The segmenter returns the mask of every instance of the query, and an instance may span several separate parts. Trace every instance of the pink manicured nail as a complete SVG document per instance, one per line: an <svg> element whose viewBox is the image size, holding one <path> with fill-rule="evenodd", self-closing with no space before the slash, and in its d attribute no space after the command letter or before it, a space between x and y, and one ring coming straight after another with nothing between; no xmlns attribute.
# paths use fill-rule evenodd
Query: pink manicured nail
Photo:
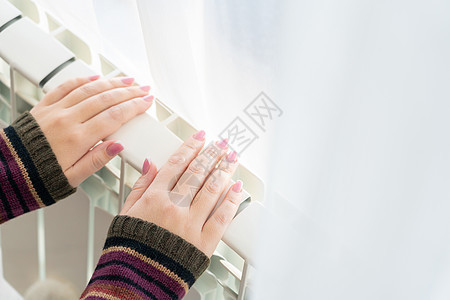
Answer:
<svg viewBox="0 0 450 300"><path fill-rule="evenodd" d="M146 85L148 86L140 86L139 88L144 91L147 92L150 90L150 86Z"/></svg>
<svg viewBox="0 0 450 300"><path fill-rule="evenodd" d="M110 156L114 156L121 152L124 148L122 144L118 141L115 142L107 147L106 150L107 154Z"/></svg>
<svg viewBox="0 0 450 300"><path fill-rule="evenodd" d="M144 97L143 100L147 102L152 102L154 98L154 96L150 95L151 96Z"/></svg>
<svg viewBox="0 0 450 300"><path fill-rule="evenodd" d="M232 190L237 193L242 191L242 186L243 184L241 180L239 180L232 186Z"/></svg>
<svg viewBox="0 0 450 300"><path fill-rule="evenodd" d="M100 75L92 75L94 76L90 76L89 79L90 81L94 81L100 78Z"/></svg>
<svg viewBox="0 0 450 300"><path fill-rule="evenodd" d="M198 131L195 135L194 133L193 137L196 139L201 141L204 140L205 135L205 131L203 130Z"/></svg>
<svg viewBox="0 0 450 300"><path fill-rule="evenodd" d="M146 158L144 161L142 169L142 175L146 175L148 172L150 168L150 163L148 159Z"/></svg>
<svg viewBox="0 0 450 300"><path fill-rule="evenodd" d="M227 158L226 158L228 162L235 162L237 155L238 154L234 151L233 151L227 155Z"/></svg>
<svg viewBox="0 0 450 300"><path fill-rule="evenodd" d="M228 143L228 139L226 138L224 139L220 142L216 144L223 149L224 149L226 148Z"/></svg>
<svg viewBox="0 0 450 300"><path fill-rule="evenodd" d="M131 85L134 81L134 78L130 77L126 77L128 78L124 78L123 77L122 82L127 85Z"/></svg>

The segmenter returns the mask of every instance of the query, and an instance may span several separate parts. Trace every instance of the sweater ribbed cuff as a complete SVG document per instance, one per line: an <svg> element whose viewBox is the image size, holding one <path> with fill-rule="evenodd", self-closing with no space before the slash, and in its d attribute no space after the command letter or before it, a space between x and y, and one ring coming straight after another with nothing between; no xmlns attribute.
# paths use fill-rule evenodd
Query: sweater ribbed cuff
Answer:
<svg viewBox="0 0 450 300"><path fill-rule="evenodd" d="M193 245L177 235L157 225L138 218L120 215L115 217L113 220L108 233L108 238L113 237L123 237L136 240L148 246L169 257L180 264L194 276L195 280L206 270L209 265L210 259L201 251Z"/></svg>
<svg viewBox="0 0 450 300"><path fill-rule="evenodd" d="M46 189L54 200L55 201L66 198L77 190L69 184L69 183L51 148L51 147L44 134L33 116L28 112L23 114L11 125L14 129L29 154Z"/></svg>

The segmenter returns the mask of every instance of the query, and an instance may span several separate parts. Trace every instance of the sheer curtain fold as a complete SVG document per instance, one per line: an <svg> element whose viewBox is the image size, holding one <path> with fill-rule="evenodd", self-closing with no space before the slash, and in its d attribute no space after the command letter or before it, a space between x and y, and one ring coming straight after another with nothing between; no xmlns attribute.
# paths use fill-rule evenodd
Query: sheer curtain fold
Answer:
<svg viewBox="0 0 450 300"><path fill-rule="evenodd" d="M287 111L278 124L278 133L273 144L268 206L276 212L279 205L292 207L295 222L287 223L282 212L280 219L268 217L262 228L260 265L253 299L447 299L450 294L448 282L449 275L450 193L448 188L450 160L450 141L446 138L450 122L448 116L450 111L448 83L450 79L450 39L450 4L445 1L342 1L327 0L321 2L287 1L283 11L282 41L277 55L281 60L275 78L277 87L274 96ZM281 190L289 204L284 204L272 195ZM288 132L295 127L295 138Z"/></svg>
<svg viewBox="0 0 450 300"><path fill-rule="evenodd" d="M267 1L260 3L233 1L151 1L137 0L138 4L151 73L162 99L179 114L197 127L206 129L210 136L217 136L237 117L243 114L243 110L261 91L270 94L272 90L271 79L273 68L275 42L278 32L278 22L276 18L278 7L275 1ZM259 136L257 141L242 153L242 158L248 167L259 175L263 177L268 168L260 164L260 159L266 159L268 154L266 150L270 141L269 134Z"/></svg>

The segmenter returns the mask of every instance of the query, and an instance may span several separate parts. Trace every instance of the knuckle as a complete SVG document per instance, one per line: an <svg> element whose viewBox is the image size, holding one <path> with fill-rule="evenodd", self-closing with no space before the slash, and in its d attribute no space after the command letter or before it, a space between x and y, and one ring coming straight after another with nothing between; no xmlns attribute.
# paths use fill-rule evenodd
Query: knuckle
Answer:
<svg viewBox="0 0 450 300"><path fill-rule="evenodd" d="M143 102L139 100L141 99L133 99L132 101L128 101L128 105L130 106L131 110L132 111L133 111L137 112L141 106L140 104L143 103Z"/></svg>
<svg viewBox="0 0 450 300"><path fill-rule="evenodd" d="M219 213L214 214L214 219L219 225L224 226L228 224L229 222L229 217L225 214L221 212L217 212Z"/></svg>
<svg viewBox="0 0 450 300"><path fill-rule="evenodd" d="M79 92L84 96L86 97L92 95L95 91L95 87L93 85L87 84L85 85L84 85L79 88Z"/></svg>
<svg viewBox="0 0 450 300"><path fill-rule="evenodd" d="M127 95L133 96L136 95L140 95L143 91L138 87L133 86L125 88L125 93L126 91Z"/></svg>
<svg viewBox="0 0 450 300"><path fill-rule="evenodd" d="M118 88L124 86L124 84L121 78L122 77L114 77L107 80L106 81L108 85L112 88Z"/></svg>
<svg viewBox="0 0 450 300"><path fill-rule="evenodd" d="M67 138L68 139L68 143L73 144L79 144L80 141L82 141L82 135L80 133L76 132L69 134Z"/></svg>
<svg viewBox="0 0 450 300"><path fill-rule="evenodd" d="M206 189L209 193L214 194L218 194L220 190L220 186L216 180L208 180L207 184L205 186Z"/></svg>
<svg viewBox="0 0 450 300"><path fill-rule="evenodd" d="M97 170L101 169L104 165L104 162L101 156L99 155L93 155L91 159L91 164L94 169Z"/></svg>
<svg viewBox="0 0 450 300"><path fill-rule="evenodd" d="M78 77L76 78L75 78L71 80L70 79L70 83L73 85L71 86L76 85L76 86L83 85L86 81L87 80L83 77Z"/></svg>
<svg viewBox="0 0 450 300"><path fill-rule="evenodd" d="M148 188L148 184L143 180L141 180L142 178L136 182L132 189L132 191L139 192L143 192Z"/></svg>
<svg viewBox="0 0 450 300"><path fill-rule="evenodd" d="M188 171L196 175L201 175L205 174L205 168L201 164L197 162L194 162L190 164L188 168Z"/></svg>
<svg viewBox="0 0 450 300"><path fill-rule="evenodd" d="M230 163L228 162L224 162L220 167L220 171L226 174L231 175L234 173L234 169Z"/></svg>
<svg viewBox="0 0 450 300"><path fill-rule="evenodd" d="M56 89L54 90L67 90L72 86L76 85L76 79L70 79L63 83L58 85Z"/></svg>
<svg viewBox="0 0 450 300"><path fill-rule="evenodd" d="M214 146L209 146L205 151L205 155L211 158L212 159L216 159L220 154L220 150L219 148Z"/></svg>
<svg viewBox="0 0 450 300"><path fill-rule="evenodd" d="M176 154L175 154L171 156L168 161L169 164L174 166L179 165L185 162L185 158L183 156Z"/></svg>
<svg viewBox="0 0 450 300"><path fill-rule="evenodd" d="M126 106L126 110L129 112L128 117L129 118L133 116L138 113L139 109L140 111L139 99L135 99L131 100L125 101L123 105Z"/></svg>
<svg viewBox="0 0 450 300"><path fill-rule="evenodd" d="M67 82L60 84L55 88L52 90L57 91L55 90L65 91L69 90L69 89L71 85L72 84L70 84Z"/></svg>
<svg viewBox="0 0 450 300"><path fill-rule="evenodd" d="M234 194L230 196L227 199L228 203L233 207L235 207L239 206L241 202L241 197L243 197L239 194L240 195Z"/></svg>
<svg viewBox="0 0 450 300"><path fill-rule="evenodd" d="M106 93L102 93L98 95L99 100L102 102L108 102L112 100L113 98L112 94L109 92L104 92Z"/></svg>
<svg viewBox="0 0 450 300"><path fill-rule="evenodd" d="M111 107L109 110L109 114L110 116L114 121L121 122L124 120L124 113L123 108L119 105L118 105Z"/></svg>
<svg viewBox="0 0 450 300"><path fill-rule="evenodd" d="M60 110L52 115L51 117L51 121L48 123L54 128L66 128L70 126L70 127L71 128L66 131L71 133L66 135L63 138L71 137L72 135L78 139L78 132L76 129L77 124L74 124L72 119L71 121L70 117L69 112L68 112L64 110ZM43 112L48 114L50 113L47 109L47 111L43 111ZM50 118L48 115L45 117Z"/></svg>
<svg viewBox="0 0 450 300"><path fill-rule="evenodd" d="M67 86L65 87L75 86L79 85L84 83L84 82L83 78L79 77L75 78L73 78L68 80L61 84L61 86Z"/></svg>
<svg viewBox="0 0 450 300"><path fill-rule="evenodd" d="M197 147L198 148L196 144L191 140L187 140L189 141L186 141L184 145L185 147L186 148L191 151L197 151Z"/></svg>
<svg viewBox="0 0 450 300"><path fill-rule="evenodd" d="M57 114L59 115L55 115L54 119L53 120L53 125L56 127L54 128L58 127L58 128L66 125L67 121L66 114L62 112L61 112Z"/></svg>

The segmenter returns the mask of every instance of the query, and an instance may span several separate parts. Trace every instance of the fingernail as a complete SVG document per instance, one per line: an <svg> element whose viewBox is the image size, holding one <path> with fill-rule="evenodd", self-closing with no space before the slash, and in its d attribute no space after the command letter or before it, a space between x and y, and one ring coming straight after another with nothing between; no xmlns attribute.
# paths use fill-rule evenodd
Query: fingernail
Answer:
<svg viewBox="0 0 450 300"><path fill-rule="evenodd" d="M130 85L134 82L134 78L130 77L126 77L128 78L123 78L122 81L124 84Z"/></svg>
<svg viewBox="0 0 450 300"><path fill-rule="evenodd" d="M89 79L90 81L94 81L100 78L100 75L92 75L94 76L90 76Z"/></svg>
<svg viewBox="0 0 450 300"><path fill-rule="evenodd" d="M228 162L235 162L237 155L238 154L234 151L233 151L227 155L227 158L226 158Z"/></svg>
<svg viewBox="0 0 450 300"><path fill-rule="evenodd" d="M194 133L193 137L196 139L201 141L204 140L205 135L205 131L203 130L198 131L195 135Z"/></svg>
<svg viewBox="0 0 450 300"><path fill-rule="evenodd" d="M148 159L146 158L144 161L142 169L142 175L146 175L148 172L150 168L150 163Z"/></svg>
<svg viewBox="0 0 450 300"><path fill-rule="evenodd" d="M242 191L242 186L243 184L241 180L239 180L233 185L232 190L237 193Z"/></svg>
<svg viewBox="0 0 450 300"><path fill-rule="evenodd" d="M147 92L150 90L150 86L146 85L148 86L140 86L139 88L144 91Z"/></svg>
<svg viewBox="0 0 450 300"><path fill-rule="evenodd" d="M223 149L224 149L226 148L228 143L228 139L226 138L224 139L220 142L216 144Z"/></svg>
<svg viewBox="0 0 450 300"><path fill-rule="evenodd" d="M122 144L118 141L110 145L106 148L106 151L109 156L114 156L120 153L124 148Z"/></svg>
<svg viewBox="0 0 450 300"><path fill-rule="evenodd" d="M152 102L154 98L154 96L150 95L151 96L144 97L143 100L147 102Z"/></svg>

